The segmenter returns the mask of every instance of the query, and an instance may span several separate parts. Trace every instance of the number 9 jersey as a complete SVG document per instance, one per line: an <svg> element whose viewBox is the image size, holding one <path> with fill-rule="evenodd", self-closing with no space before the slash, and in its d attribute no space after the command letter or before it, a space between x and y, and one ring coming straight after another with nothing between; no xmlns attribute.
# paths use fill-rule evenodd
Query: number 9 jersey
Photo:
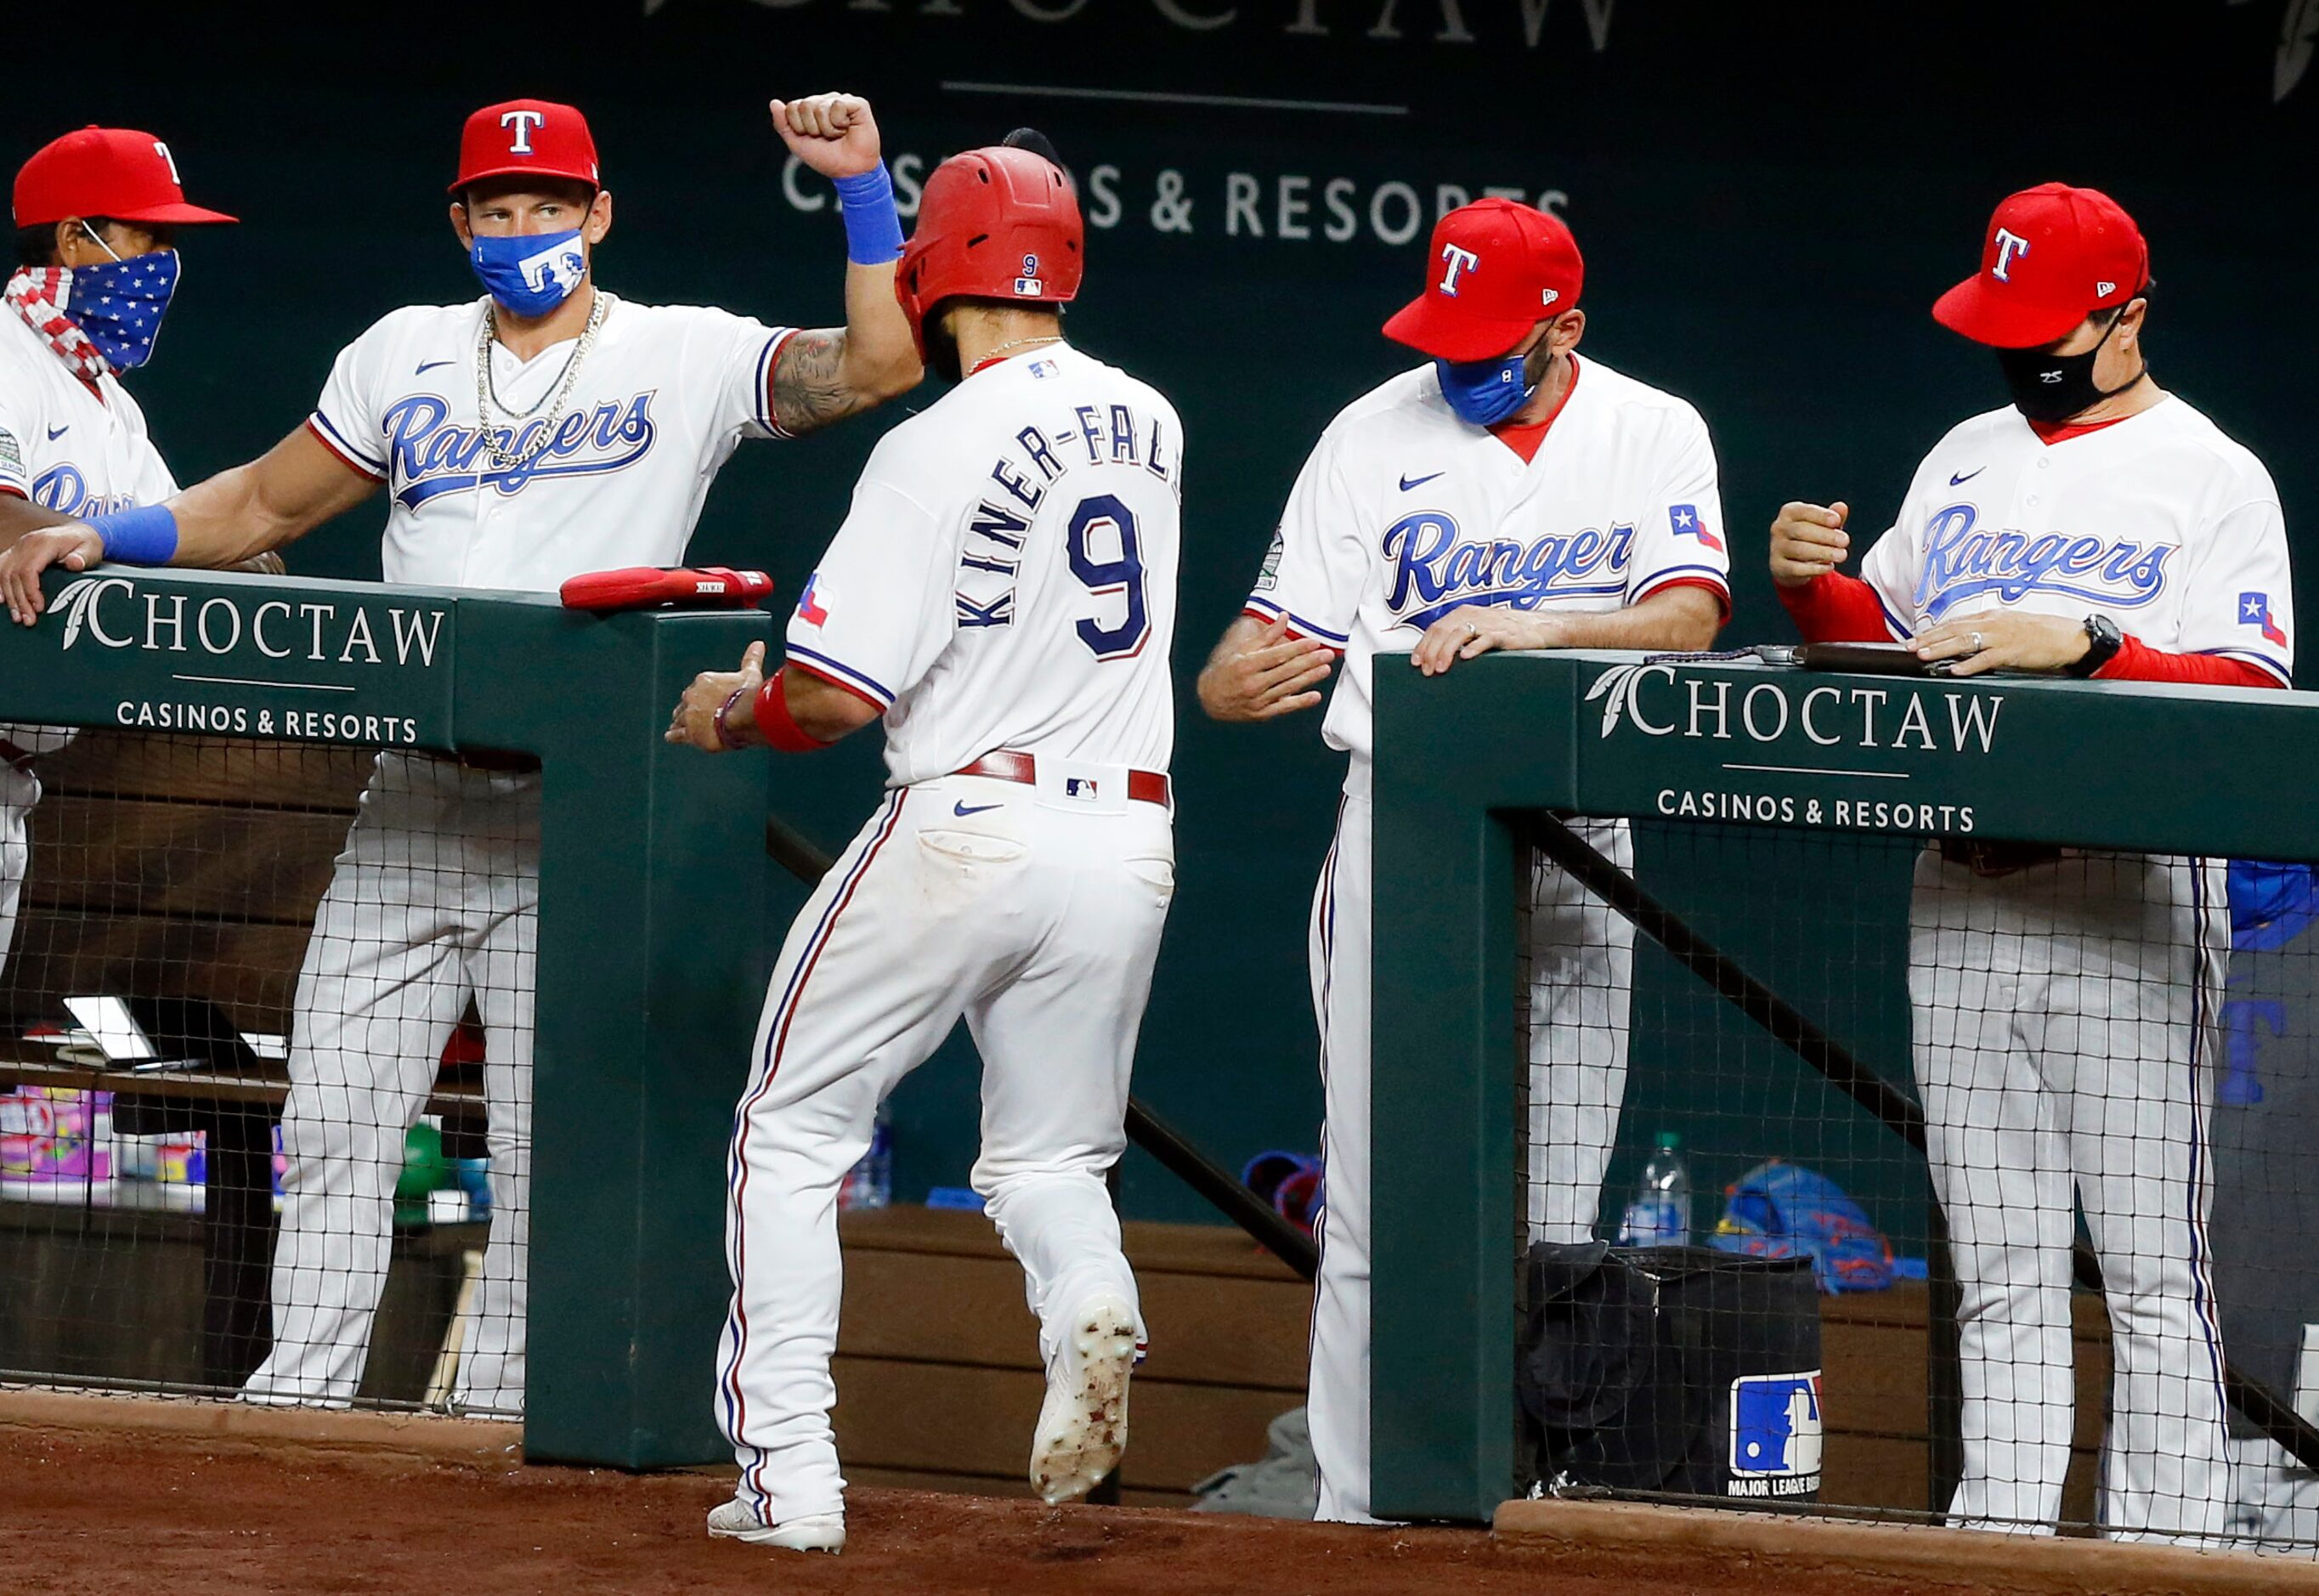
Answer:
<svg viewBox="0 0 2319 1596"><path fill-rule="evenodd" d="M1169 668L1180 547L1181 427L1172 405L1144 382L1060 343L985 365L880 441L857 483L849 514L802 594L787 632L788 662L864 698L885 714L889 786L905 786L951 773L995 750L1165 771L1172 752L1173 712Z"/></svg>

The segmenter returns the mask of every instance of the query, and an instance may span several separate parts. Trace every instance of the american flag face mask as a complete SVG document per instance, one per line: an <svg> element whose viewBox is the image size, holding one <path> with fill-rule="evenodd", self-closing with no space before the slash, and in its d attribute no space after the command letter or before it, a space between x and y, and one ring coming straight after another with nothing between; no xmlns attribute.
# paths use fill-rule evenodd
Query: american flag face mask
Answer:
<svg viewBox="0 0 2319 1596"><path fill-rule="evenodd" d="M71 269L66 311L115 370L133 369L148 361L163 317L180 278L178 252L168 249Z"/></svg>

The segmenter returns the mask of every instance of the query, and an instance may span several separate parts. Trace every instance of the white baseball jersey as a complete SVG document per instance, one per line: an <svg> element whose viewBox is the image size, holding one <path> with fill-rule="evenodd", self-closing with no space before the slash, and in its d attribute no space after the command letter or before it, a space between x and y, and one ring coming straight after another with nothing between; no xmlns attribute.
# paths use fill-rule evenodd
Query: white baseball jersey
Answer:
<svg viewBox="0 0 2319 1596"><path fill-rule="evenodd" d="M455 306L408 308L388 314L339 354L309 428L348 465L386 484L392 500L383 546L383 578L391 583L551 591L573 574L630 565L679 564L714 475L743 437L778 437L767 386L781 345L792 332L715 308L637 305L606 293L606 315L545 447L529 464L504 472L483 451L476 363L488 299ZM542 435L577 340L556 343L525 362L495 340L489 349L501 444L519 455Z"/></svg>
<svg viewBox="0 0 2319 1596"><path fill-rule="evenodd" d="M177 487L149 438L141 410L112 373L103 375L94 392L14 311L0 306L0 492L25 498L65 515L83 517L167 499ZM41 785L31 772L0 767L0 962L7 956L26 854L26 816L41 796ZM65 728L0 723L0 736L30 753L50 752L64 746L74 734Z"/></svg>
<svg viewBox="0 0 2319 1596"><path fill-rule="evenodd" d="M1325 1093L1324 1150L1330 1187L1311 1349L1310 1425L1320 1471L1318 1517L1358 1521L1370 1518L1369 1397L1371 815L1368 800L1373 656L1381 649L1412 646L1431 623L1464 604L1611 611L1686 582L1710 587L1728 607L1728 567L1715 463L1706 427L1691 405L1590 360L1575 366L1574 384L1531 458L1449 410L1430 365L1401 374L1345 409L1322 436L1296 483L1247 612L1339 646L1346 659L1323 727L1326 741L1353 755L1336 836L1316 893L1308 941ZM1558 871L1542 866L1534 880L1529 1217L1534 1239L1574 1242L1591 1236L1624 1093L1632 929ZM1589 840L1623 863L1632 856L1624 822L1589 828Z"/></svg>
<svg viewBox="0 0 2319 1596"><path fill-rule="evenodd" d="M1247 612L1267 620L1285 615L1296 633L1337 645L1347 656L1323 725L1327 743L1354 754L1356 783L1362 782L1371 745L1371 656L1381 648L1411 647L1433 622L1464 604L1611 611L1683 582L1709 585L1728 604L1728 566L1715 459L1705 424L1690 403L1623 375L1597 361L1575 362L1574 384L1532 461L1493 435L1463 421L1448 408L1431 365L1403 373L1348 406L1322 434L1295 484Z"/></svg>
<svg viewBox="0 0 2319 1596"><path fill-rule="evenodd" d="M885 711L890 783L900 787L948 773L996 749L1021 750L1049 759L1166 771L1172 753L1173 708L1169 670L1180 539L1181 429L1174 407L1152 387L1078 350L1060 345L989 367L887 434L868 461L845 520L805 591L788 629L789 661L847 688Z"/></svg>
<svg viewBox="0 0 2319 1596"><path fill-rule="evenodd" d="M176 491L176 484L151 442L140 408L112 373L101 377L94 392L15 311L0 307L0 491L23 497L67 516L86 517L136 505L159 502Z"/></svg>
<svg viewBox="0 0 2319 1596"><path fill-rule="evenodd" d="M2289 557L2278 492L2261 462L2185 401L2170 396L2139 415L2048 446L2012 407L1975 417L1953 428L1918 466L1896 523L1871 549L1862 566L1896 639L1948 618L2006 608L2077 619L2101 611L2145 645L2163 650L2228 655L2287 681L2293 661Z"/></svg>
<svg viewBox="0 0 2319 1596"><path fill-rule="evenodd" d="M446 1039L473 996L490 1035L486 1084L493 1201L492 1229L453 1397L465 1409L519 1413L525 1381L532 958L537 923L537 778L465 771L424 756L383 755L321 908L300 978L282 1135L293 1168L275 1256L273 1349L245 1389L257 1401L345 1403L359 1386L391 1240L391 1155L420 1105ZM501 440L519 454L544 434L546 449L514 471L495 467L483 450L475 365L487 302L393 311L340 354L309 428L338 456L389 488L383 571L388 582L548 591L585 571L681 561L710 481L742 437L775 436L767 384L786 330L710 308L636 306L606 294L606 314L553 430L545 430L578 339L550 346L526 363L494 341L489 350Z"/></svg>

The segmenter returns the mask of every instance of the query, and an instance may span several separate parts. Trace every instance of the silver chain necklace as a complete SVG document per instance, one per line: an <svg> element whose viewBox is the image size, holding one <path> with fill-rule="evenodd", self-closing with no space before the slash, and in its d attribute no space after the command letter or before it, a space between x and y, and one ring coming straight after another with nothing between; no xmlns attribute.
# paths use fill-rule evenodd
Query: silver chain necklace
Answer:
<svg viewBox="0 0 2319 1596"><path fill-rule="evenodd" d="M977 365L978 369L1011 349L1063 342L1060 335L1048 335L1038 337L1015 339L1001 343L986 351Z"/></svg>
<svg viewBox="0 0 2319 1596"><path fill-rule="evenodd" d="M510 473L528 464L546 450L555 436L581 368L594 342L605 315L608 297L600 289L594 293L587 322L567 360L546 414L531 444L519 454L509 452L498 443L494 415L508 424L511 442L521 424L540 414L539 405L523 412L512 412L498 402L491 368L491 350L496 339L496 306L488 303L476 353L476 369L479 419L485 453L495 470Z"/></svg>

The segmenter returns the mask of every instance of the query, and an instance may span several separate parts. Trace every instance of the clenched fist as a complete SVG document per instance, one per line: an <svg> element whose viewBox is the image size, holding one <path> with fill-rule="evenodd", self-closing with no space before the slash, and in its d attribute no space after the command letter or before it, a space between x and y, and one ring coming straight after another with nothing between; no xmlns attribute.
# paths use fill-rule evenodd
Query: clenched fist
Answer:
<svg viewBox="0 0 2319 1596"><path fill-rule="evenodd" d="M880 139L868 100L843 93L826 93L799 99L769 103L772 120L785 144L806 166L831 180L857 175L875 169L881 158Z"/></svg>
<svg viewBox="0 0 2319 1596"><path fill-rule="evenodd" d="M1849 554L1850 542L1844 529L1849 505L1840 500L1825 507L1796 500L1784 505L1771 527L1769 561L1771 573L1780 587L1800 587L1838 568Z"/></svg>

